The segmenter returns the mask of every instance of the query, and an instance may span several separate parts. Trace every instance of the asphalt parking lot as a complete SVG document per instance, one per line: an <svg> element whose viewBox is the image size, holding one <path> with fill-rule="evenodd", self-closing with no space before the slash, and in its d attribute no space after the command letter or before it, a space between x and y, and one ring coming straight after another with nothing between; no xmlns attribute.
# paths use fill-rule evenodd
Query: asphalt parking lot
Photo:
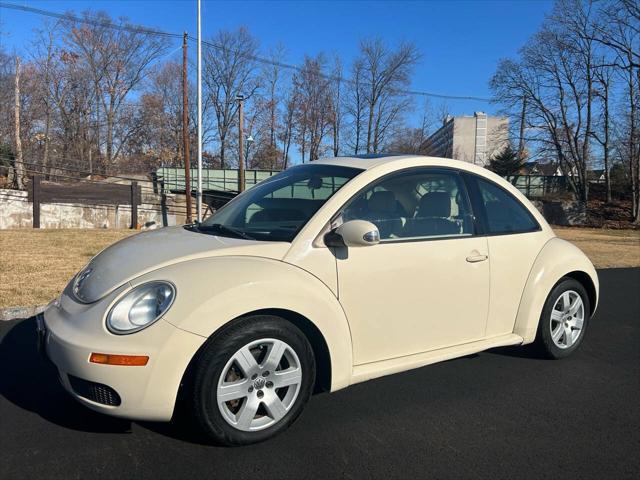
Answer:
<svg viewBox="0 0 640 480"><path fill-rule="evenodd" d="M203 444L196 435L178 425L139 423L113 419L87 410L66 395L57 383L55 372L40 359L35 350L34 319L0 323L0 478L180 478L189 477L266 479L275 478L563 478L635 478L640 468L640 269L600 270L601 304L579 352L567 360L553 361L532 358L526 349L499 349L360 384L334 394L323 394L313 397L299 421L283 435L265 443L243 448L223 448Z"/></svg>

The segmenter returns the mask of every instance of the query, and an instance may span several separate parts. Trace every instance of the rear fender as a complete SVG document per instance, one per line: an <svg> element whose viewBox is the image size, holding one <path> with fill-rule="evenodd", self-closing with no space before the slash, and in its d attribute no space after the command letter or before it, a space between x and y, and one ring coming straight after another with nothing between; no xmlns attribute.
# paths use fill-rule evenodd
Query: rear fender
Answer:
<svg viewBox="0 0 640 480"><path fill-rule="evenodd" d="M544 304L550 292L562 277L574 272L582 272L587 274L593 284L595 293L595 301L591 308L594 313L597 305L599 286L598 277L596 271L588 257L576 246L564 240L554 237L544 245L537 257L528 278L520 303L513 332L524 339L523 344L532 343L535 339L537 328Z"/></svg>

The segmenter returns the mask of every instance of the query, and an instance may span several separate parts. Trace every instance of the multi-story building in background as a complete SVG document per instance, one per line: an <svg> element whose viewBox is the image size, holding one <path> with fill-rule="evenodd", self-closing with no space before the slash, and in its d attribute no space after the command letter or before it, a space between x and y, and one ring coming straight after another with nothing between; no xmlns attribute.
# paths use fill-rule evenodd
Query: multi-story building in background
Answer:
<svg viewBox="0 0 640 480"><path fill-rule="evenodd" d="M508 143L508 118L491 116L483 112L475 112L473 116L448 116L442 127L429 137L427 141L430 153L434 156L452 158L476 164L482 166L486 166L491 158L500 151L505 148Z"/></svg>

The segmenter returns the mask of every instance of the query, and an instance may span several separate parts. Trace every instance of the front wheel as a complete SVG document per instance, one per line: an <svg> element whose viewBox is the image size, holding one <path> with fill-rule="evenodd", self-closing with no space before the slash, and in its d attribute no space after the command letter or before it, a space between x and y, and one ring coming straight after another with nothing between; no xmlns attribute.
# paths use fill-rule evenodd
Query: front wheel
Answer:
<svg viewBox="0 0 640 480"><path fill-rule="evenodd" d="M541 353L548 358L558 359L566 357L575 351L583 340L589 319L590 311L589 296L580 282L565 276L553 289L549 295L544 306L539 323L535 343Z"/></svg>
<svg viewBox="0 0 640 480"><path fill-rule="evenodd" d="M259 315L244 318L231 324L209 341L197 358L190 393L187 398L194 418L203 431L217 443L231 445L243 445L265 440L287 428L298 417L311 394L315 379L315 363L312 349L303 333L288 321L277 317Z"/></svg>

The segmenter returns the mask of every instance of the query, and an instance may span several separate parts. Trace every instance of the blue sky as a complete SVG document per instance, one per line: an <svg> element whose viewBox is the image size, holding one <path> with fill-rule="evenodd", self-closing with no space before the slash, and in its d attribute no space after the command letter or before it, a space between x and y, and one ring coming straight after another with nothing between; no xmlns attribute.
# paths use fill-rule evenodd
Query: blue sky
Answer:
<svg viewBox="0 0 640 480"><path fill-rule="evenodd" d="M415 72L412 89L454 95L489 96L488 82L499 58L513 55L529 36L535 32L553 5L552 1L537 0L495 1L221 1L203 0L203 36L210 37L219 29L234 29L244 24L258 38L264 51L280 43L288 49L288 63L301 63L305 54L313 55L322 51L329 55L339 54L347 66L356 53L359 39L368 36L380 36L392 44L405 40L415 43L424 56ZM126 16L134 23L179 33L187 29L192 36L196 34L196 0L112 0L108 1L65 0L13 0L13 2L59 12L93 10L104 10L113 17ZM33 14L0 8L0 39L6 50L24 52L32 33L42 23L42 18ZM479 102L449 100L447 104L453 114L471 113L476 110L495 111L496 105ZM433 98L432 104L436 107L442 102ZM179 40L175 40L175 48L179 48Z"/></svg>

